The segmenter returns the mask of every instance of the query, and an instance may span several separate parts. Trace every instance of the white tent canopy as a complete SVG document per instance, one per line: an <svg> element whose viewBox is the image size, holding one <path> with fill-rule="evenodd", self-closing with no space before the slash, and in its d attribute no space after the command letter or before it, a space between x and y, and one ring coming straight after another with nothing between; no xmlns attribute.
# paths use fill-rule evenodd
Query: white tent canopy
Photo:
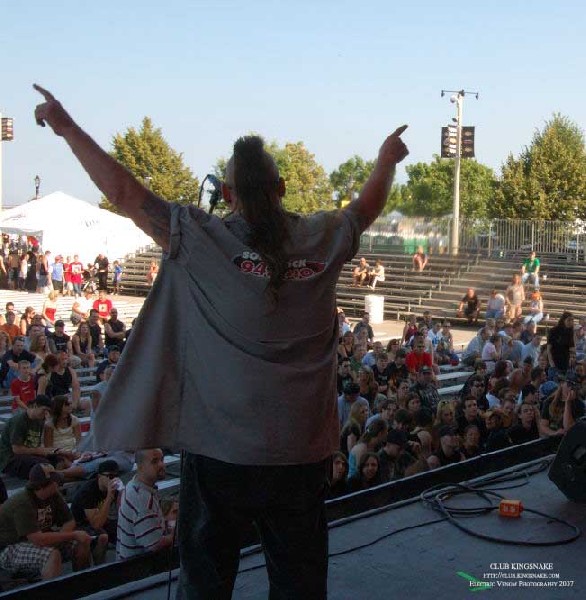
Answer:
<svg viewBox="0 0 586 600"><path fill-rule="evenodd" d="M77 253L83 263L92 262L99 253L105 254L111 261L122 258L127 254L154 243L152 239L142 232L131 220L61 192L55 192L0 213L0 231L3 233L34 236L39 240L42 249L51 251L53 255L72 256Z"/></svg>

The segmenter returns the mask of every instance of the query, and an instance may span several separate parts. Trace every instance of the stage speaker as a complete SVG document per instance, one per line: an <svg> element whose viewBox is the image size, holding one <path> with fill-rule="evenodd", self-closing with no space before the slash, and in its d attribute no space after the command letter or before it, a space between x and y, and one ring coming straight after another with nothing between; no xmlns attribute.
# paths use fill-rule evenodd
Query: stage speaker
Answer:
<svg viewBox="0 0 586 600"><path fill-rule="evenodd" d="M569 499L578 502L586 502L586 421L582 420L576 423L564 436L560 444L556 457L549 470L549 477Z"/></svg>

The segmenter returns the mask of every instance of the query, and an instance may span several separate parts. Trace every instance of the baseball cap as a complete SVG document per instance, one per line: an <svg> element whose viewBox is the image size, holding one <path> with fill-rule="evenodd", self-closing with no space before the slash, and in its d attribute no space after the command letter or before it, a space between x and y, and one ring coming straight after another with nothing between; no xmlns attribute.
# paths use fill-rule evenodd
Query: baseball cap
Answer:
<svg viewBox="0 0 586 600"><path fill-rule="evenodd" d="M446 436L451 436L458 435L456 431L453 427L449 426L444 426L439 429L439 436L440 438Z"/></svg>
<svg viewBox="0 0 586 600"><path fill-rule="evenodd" d="M391 444L395 444L401 447L403 447L407 444L408 438L407 434L405 432L394 429L390 429L387 435L387 443Z"/></svg>
<svg viewBox="0 0 586 600"><path fill-rule="evenodd" d="M64 321L62 320L56 320L54 326L57 327L64 327L65 325Z"/></svg>
<svg viewBox="0 0 586 600"><path fill-rule="evenodd" d="M343 389L344 393L350 395L355 394L359 394L360 390L360 386L356 383L350 381L345 383Z"/></svg>
<svg viewBox="0 0 586 600"><path fill-rule="evenodd" d="M29 481L28 486L32 489L40 489L52 482L62 483L64 479L63 475L57 472L52 465L45 463L38 463L32 467L29 473Z"/></svg>
<svg viewBox="0 0 586 600"><path fill-rule="evenodd" d="M35 399L29 402L29 405L35 405L39 407L45 407L51 409L53 405L51 399L47 396L42 394L38 394Z"/></svg>
<svg viewBox="0 0 586 600"><path fill-rule="evenodd" d="M119 467L117 462L113 460L106 460L98 465L98 474L113 474L118 475L120 471Z"/></svg>

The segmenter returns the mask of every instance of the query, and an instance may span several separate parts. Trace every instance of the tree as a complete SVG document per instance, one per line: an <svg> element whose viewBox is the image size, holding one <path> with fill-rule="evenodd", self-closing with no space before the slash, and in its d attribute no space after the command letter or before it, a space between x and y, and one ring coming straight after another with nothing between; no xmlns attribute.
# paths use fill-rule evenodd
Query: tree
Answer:
<svg viewBox="0 0 586 600"><path fill-rule="evenodd" d="M434 160L429 163L417 163L406 167L408 181L403 191L403 213L414 216L441 216L452 212L453 200L454 159L443 159L434 154ZM460 211L463 216L472 216L480 218L485 216L494 193L495 177L494 172L489 167L471 159L462 159L460 177Z"/></svg>
<svg viewBox="0 0 586 600"><path fill-rule="evenodd" d="M183 155L175 150L166 142L160 128L154 128L151 118L145 117L139 130L130 127L124 135L119 134L115 135L112 142L113 148L110 154L123 165L139 180L143 182L156 194L164 199L186 205L197 202L199 187L198 181L189 168L183 164ZM99 206L117 213L122 213L117 208L104 197Z"/></svg>
<svg viewBox="0 0 586 600"><path fill-rule="evenodd" d="M267 151L273 156L280 172L286 183L286 193L282 204L287 210L298 213L311 213L321 210L328 210L334 207L332 186L323 167L316 162L315 156L308 151L302 142L286 143L284 147L279 147L275 141L264 145ZM219 158L214 169L215 174L221 179L225 178L226 158Z"/></svg>
<svg viewBox="0 0 586 600"><path fill-rule="evenodd" d="M525 148L517 160L510 154L502 167L502 173L496 189L495 200L492 206L491 216L528 219L565 220L586 219L586 156L584 135L579 126L566 117L555 113L551 120L547 122L543 130L535 132L530 146Z"/></svg>
<svg viewBox="0 0 586 600"><path fill-rule="evenodd" d="M330 174L329 179L340 206L352 201L354 193L358 193L368 178L373 169L375 164L375 160L366 161L357 155L354 155Z"/></svg>

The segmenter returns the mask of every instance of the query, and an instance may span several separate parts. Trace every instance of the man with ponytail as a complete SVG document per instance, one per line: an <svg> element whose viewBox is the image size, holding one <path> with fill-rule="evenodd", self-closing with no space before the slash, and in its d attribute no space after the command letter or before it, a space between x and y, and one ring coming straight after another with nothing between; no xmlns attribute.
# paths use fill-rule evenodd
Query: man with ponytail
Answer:
<svg viewBox="0 0 586 600"><path fill-rule="evenodd" d="M376 164L358 199L344 209L301 217L287 212L281 204L287 189L275 163L258 136L240 138L228 163L221 193L232 211L223 220L194 206L182 206L162 200L129 173L83 131L49 92L35 85L46 100L36 108L36 121L63 137L99 189L165 250L164 261L97 413L91 436L96 447L108 450L165 447L186 450L181 481L179 532L181 567L178 598L230 598L237 573L242 534L255 522L266 554L271 597L326 598L328 546L325 501L329 458L339 445L336 393L336 354L339 330L335 304L335 286L342 267L357 252L361 233L377 218L385 204L397 165L409 152L400 137L406 126L400 127L383 142ZM162 339L173 339L177 350L171 362Z"/></svg>

